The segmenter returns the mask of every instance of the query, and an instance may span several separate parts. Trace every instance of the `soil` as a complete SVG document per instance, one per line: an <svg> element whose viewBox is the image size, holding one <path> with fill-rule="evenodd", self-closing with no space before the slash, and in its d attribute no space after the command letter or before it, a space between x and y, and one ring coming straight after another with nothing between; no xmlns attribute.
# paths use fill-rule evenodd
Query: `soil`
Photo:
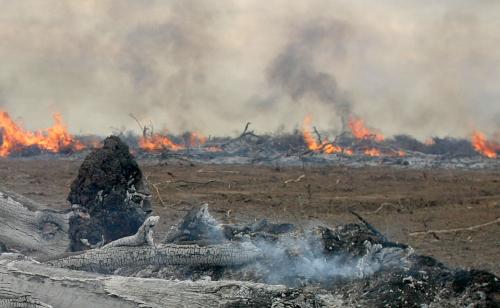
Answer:
<svg viewBox="0 0 500 308"><path fill-rule="evenodd" d="M160 239L173 224L183 217L193 206L205 202L209 204L210 211L219 221L229 223L249 223L265 218L273 222L290 222L304 227L318 224L331 226L360 221L348 211L356 211L391 240L409 244L420 254L433 256L448 266L455 267L483 269L500 276L500 224L496 223L470 231L409 236L411 232L418 231L461 228L485 223L500 217L500 170L414 170L386 167L349 168L340 166L287 168L241 165L214 165L170 164L139 161L144 175L148 181L153 198L153 213L162 217L155 233ZM56 209L70 209L66 200L71 183L77 174L81 161L60 160L10 159L0 161L0 185Z"/></svg>

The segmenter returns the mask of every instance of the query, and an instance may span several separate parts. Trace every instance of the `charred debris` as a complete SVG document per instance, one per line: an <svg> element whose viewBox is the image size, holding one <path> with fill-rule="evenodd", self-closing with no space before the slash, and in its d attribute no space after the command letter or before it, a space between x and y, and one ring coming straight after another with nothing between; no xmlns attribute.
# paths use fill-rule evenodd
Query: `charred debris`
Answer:
<svg viewBox="0 0 500 308"><path fill-rule="evenodd" d="M137 163L130 153L128 146L117 137L112 136L105 139L101 148L90 153L83 162L76 178L71 185L71 189L67 199L72 205L72 209L74 213L69 222L69 234L71 242L71 251L77 251L100 245L135 233L151 211L150 196L147 186L144 182L142 173Z"/></svg>
<svg viewBox="0 0 500 308"><path fill-rule="evenodd" d="M104 146L88 155L72 185L68 200L71 204L71 212L60 213L44 209L32 201L9 192L1 192L0 217L7 217L8 221L0 226L0 305L20 307L54 307L71 303L76 307L86 307L90 303L110 307L146 306L151 307L180 306L184 305L218 307L452 307L460 306L481 307L498 307L500 299L500 279L486 271L449 268L434 258L420 255L407 245L391 241L360 215L352 212L360 222L345 225L304 227L286 223L274 223L264 219L248 224L223 224L211 215L207 204L196 205L167 234L157 235L153 241L153 231L159 217L152 215L149 193L140 169L124 143L118 137L109 137L104 142Z"/></svg>
<svg viewBox="0 0 500 308"><path fill-rule="evenodd" d="M141 128L141 136L131 132L116 131L116 135L128 145L136 158L142 160L152 160L165 162L227 164L255 164L293 166L299 166L304 164L323 165L342 165L354 167L386 165L407 168L457 168L474 169L497 168L499 164L500 145L496 142L486 139L482 133L476 131L470 140L463 139L435 137L422 142L408 135L398 135L388 138L366 127L361 119L352 118L349 123L350 129L332 137L311 124L306 116L303 127L292 132L281 131L271 134L261 134L252 129L249 121L237 137L208 137L196 132L188 132L178 135L156 132L152 125L146 126L132 116ZM22 140L10 140L15 146L8 149L0 149L0 156L23 158L38 157L76 159L82 159L93 149L104 146L99 136L76 136L64 135L68 137L48 149L36 144L24 144ZM1 138L5 132L0 131ZM61 142L67 146L60 146Z"/></svg>

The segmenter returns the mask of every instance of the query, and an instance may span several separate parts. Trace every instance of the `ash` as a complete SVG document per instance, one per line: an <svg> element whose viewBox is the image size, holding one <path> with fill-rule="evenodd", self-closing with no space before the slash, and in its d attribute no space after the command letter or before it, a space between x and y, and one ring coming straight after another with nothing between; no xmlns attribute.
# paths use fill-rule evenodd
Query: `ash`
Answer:
<svg viewBox="0 0 500 308"><path fill-rule="evenodd" d="M291 224L277 224L262 220L250 225L219 224L210 214L206 204L191 211L165 236L164 243L211 245L216 243L233 242L250 243L262 251L262 258L256 262L242 266L232 267L181 267L177 266L118 269L115 274L131 276L169 279L210 281L229 280L248 281L287 286L292 290L286 296L288 300L298 296L321 296L323 301L333 303L340 299L345 306L395 307L399 306L418 307L450 307L471 305L475 307L492 307L498 304L498 295L500 291L500 281L498 277L485 271L452 269L445 266L434 258L416 254L412 248L404 244L392 242L367 222L363 220L358 224L341 225L333 228L319 226L303 230ZM300 305L296 307L310 307Z"/></svg>

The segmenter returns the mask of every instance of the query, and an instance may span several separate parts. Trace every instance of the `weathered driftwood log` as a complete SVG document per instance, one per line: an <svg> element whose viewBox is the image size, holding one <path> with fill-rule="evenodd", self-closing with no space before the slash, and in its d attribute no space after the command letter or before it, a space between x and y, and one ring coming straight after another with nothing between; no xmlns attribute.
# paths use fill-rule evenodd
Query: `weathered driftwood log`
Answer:
<svg viewBox="0 0 500 308"><path fill-rule="evenodd" d="M53 307L46 304L32 297L29 292L24 292L21 290L12 289L10 285L3 282L0 282L0 307L7 308L13 307L20 308L32 308Z"/></svg>
<svg viewBox="0 0 500 308"><path fill-rule="evenodd" d="M67 249L69 242L67 234L68 228L68 222L70 214L63 214L50 210L44 209L33 201L9 192L0 192L0 242L4 243L7 247L19 250L28 255L35 257L43 257L59 255Z"/></svg>
<svg viewBox="0 0 500 308"><path fill-rule="evenodd" d="M0 260L0 280L17 293L8 296L30 294L31 299L56 307L109 307L252 307L280 307L280 303L292 304L296 307L334 307L333 297L327 295L321 295L302 292L298 292L281 285L270 285L248 282L226 281L171 281L159 279L108 276L47 266L42 264L24 260ZM27 305L20 307L31 307Z"/></svg>
<svg viewBox="0 0 500 308"><path fill-rule="evenodd" d="M53 266L78 270L82 270L103 273L110 273L119 268L128 267L142 267L150 265L162 266L167 265L208 266L234 266L246 264L256 260L263 255L260 250L250 243L231 243L227 244L207 246L189 245L161 244L157 246L139 246L135 247L125 246L108 247L104 248L89 250L81 254L69 256L68 257L47 261L46 263Z"/></svg>

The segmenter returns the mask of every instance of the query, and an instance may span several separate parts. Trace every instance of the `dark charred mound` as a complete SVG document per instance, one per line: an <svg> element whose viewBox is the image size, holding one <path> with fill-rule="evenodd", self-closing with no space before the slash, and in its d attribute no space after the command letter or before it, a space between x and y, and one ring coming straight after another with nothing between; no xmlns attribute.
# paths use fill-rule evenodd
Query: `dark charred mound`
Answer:
<svg viewBox="0 0 500 308"><path fill-rule="evenodd" d="M110 136L104 140L103 147L92 152L86 157L79 170L79 174L73 182L67 199L72 205L74 214L70 220L69 234L71 243L70 251L78 251L87 249L93 246L115 240L135 233L144 221L150 209L150 195L143 181L142 172L130 152L128 146L115 136Z"/></svg>
<svg viewBox="0 0 500 308"><path fill-rule="evenodd" d="M250 281L288 285L297 296L306 296L311 293L334 298L333 303L348 307L500 307L500 279L489 272L475 270L463 270L449 268L434 258L415 254L412 248L400 243L392 242L355 212L362 223L342 225L334 228L318 227L308 230L299 230L291 224L274 224L264 220L248 225L220 224L211 216L206 205L188 213L172 232L168 234L164 242L183 244L197 243L202 245L233 241L249 241L262 250L264 257L258 262L241 267L226 268L202 267L168 267L118 271L116 274L175 279L231 280Z"/></svg>
<svg viewBox="0 0 500 308"><path fill-rule="evenodd" d="M216 244L219 244L225 241L224 235L221 228L218 223L208 212L208 205L205 204L198 208L193 209L187 213L180 223L169 232L163 242L165 243L182 244L197 244L201 246Z"/></svg>
<svg viewBox="0 0 500 308"><path fill-rule="evenodd" d="M273 224L264 219L250 225L242 225L232 224L220 225L219 222L210 215L207 204L203 204L200 208L195 208L188 212L178 225L173 228L167 235L163 242L177 244L196 244L200 246L218 244L230 240L241 240L244 238L277 240L277 235L293 231L294 227L292 224Z"/></svg>

